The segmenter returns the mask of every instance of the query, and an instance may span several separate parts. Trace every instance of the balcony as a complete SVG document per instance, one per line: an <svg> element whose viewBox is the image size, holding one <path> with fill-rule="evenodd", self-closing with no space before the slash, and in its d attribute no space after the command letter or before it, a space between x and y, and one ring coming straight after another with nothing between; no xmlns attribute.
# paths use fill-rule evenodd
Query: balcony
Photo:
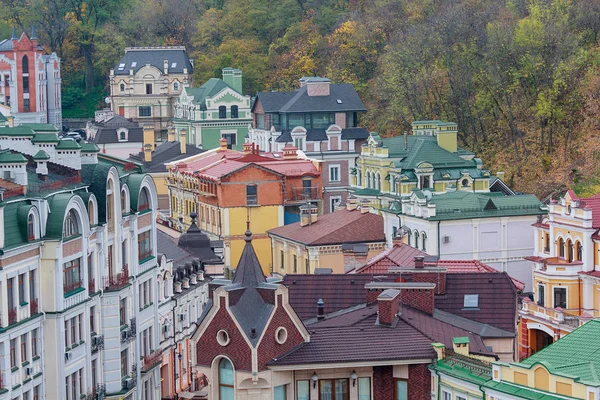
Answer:
<svg viewBox="0 0 600 400"><path fill-rule="evenodd" d="M310 187L291 187L289 192L285 194L284 198L286 203L300 203L302 202L319 200L322 198L321 193L321 188L317 186L312 186Z"/></svg>
<svg viewBox="0 0 600 400"><path fill-rule="evenodd" d="M129 272L127 266L124 266L122 272L115 275L109 275L108 277L104 277L104 286L105 290L110 291L116 291L121 289L129 285Z"/></svg>
<svg viewBox="0 0 600 400"><path fill-rule="evenodd" d="M161 365L162 359L162 354L161 350L157 350L152 352L148 355L144 356L143 362L141 370L142 373L146 373L148 372L157 366Z"/></svg>
<svg viewBox="0 0 600 400"><path fill-rule="evenodd" d="M535 303L528 299L524 299L523 302L523 306L521 312L523 314L528 314L545 320L550 323L562 326L564 329L571 330L578 327L587 321L586 319L573 313L564 310L559 307L555 308L545 307Z"/></svg>
<svg viewBox="0 0 600 400"><path fill-rule="evenodd" d="M32 300L31 300L29 304L30 310L30 316L32 316L38 314L39 310L39 303L37 298Z"/></svg>

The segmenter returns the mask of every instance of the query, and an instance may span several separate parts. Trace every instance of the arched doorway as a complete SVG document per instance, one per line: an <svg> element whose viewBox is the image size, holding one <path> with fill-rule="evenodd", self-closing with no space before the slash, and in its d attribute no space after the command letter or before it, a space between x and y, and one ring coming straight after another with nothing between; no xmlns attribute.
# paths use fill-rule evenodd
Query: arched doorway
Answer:
<svg viewBox="0 0 600 400"><path fill-rule="evenodd" d="M542 330L538 329L531 329L529 335L530 340L529 341L530 349L531 353L530 355L534 354L539 351L548 346L554 342L553 336Z"/></svg>

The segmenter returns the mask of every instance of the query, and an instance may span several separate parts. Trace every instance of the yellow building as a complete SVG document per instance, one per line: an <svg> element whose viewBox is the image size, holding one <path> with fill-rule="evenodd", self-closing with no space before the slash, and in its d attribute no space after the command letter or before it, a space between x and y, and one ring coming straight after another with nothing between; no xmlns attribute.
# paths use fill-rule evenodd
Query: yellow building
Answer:
<svg viewBox="0 0 600 400"><path fill-rule="evenodd" d="M587 320L600 317L599 307L600 271L598 256L600 238L597 233L600 226L600 195L588 198L580 198L570 189L563 198L549 205L548 217L540 220L536 225L534 255L528 258L534 265L533 277L534 301L525 300L522 307L519 333L520 351L521 358L531 355L572 331Z"/></svg>
<svg viewBox="0 0 600 400"><path fill-rule="evenodd" d="M369 213L369 202L359 205L355 197L350 196L345 207L318 217L316 207L301 207L301 221L296 223L269 230L268 234L271 240L273 264L273 272L281 274L313 274L317 268L326 268L331 269L333 273L343 273L349 270L365 265L370 258L385 250L386 241L383 226L383 219L380 215Z"/></svg>

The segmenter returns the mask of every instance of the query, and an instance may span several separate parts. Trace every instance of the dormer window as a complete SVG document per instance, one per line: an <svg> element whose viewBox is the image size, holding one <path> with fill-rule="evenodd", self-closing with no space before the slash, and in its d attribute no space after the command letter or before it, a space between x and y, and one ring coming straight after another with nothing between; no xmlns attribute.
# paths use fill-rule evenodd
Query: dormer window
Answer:
<svg viewBox="0 0 600 400"><path fill-rule="evenodd" d="M117 130L118 140L120 142L127 141L128 139L128 130L124 128L122 128Z"/></svg>
<svg viewBox="0 0 600 400"><path fill-rule="evenodd" d="M179 83L177 82L176 81L173 85L173 87L174 91L178 91L179 89Z"/></svg>
<svg viewBox="0 0 600 400"><path fill-rule="evenodd" d="M65 220L63 230L63 237L67 238L76 235L80 233L77 217L75 211L71 209L68 214Z"/></svg>
<svg viewBox="0 0 600 400"><path fill-rule="evenodd" d="M36 239L35 230L35 217L33 213L30 213L28 217L27 226L27 230L28 240L31 241Z"/></svg>

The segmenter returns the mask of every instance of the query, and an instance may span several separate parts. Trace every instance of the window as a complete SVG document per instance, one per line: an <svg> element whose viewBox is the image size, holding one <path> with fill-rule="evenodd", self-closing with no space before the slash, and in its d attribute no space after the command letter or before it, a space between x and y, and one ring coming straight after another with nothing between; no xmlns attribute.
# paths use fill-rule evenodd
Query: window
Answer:
<svg viewBox="0 0 600 400"><path fill-rule="evenodd" d="M31 270L29 273L29 301L32 302L36 301L37 298L36 293L36 289L35 278L36 270Z"/></svg>
<svg viewBox="0 0 600 400"><path fill-rule="evenodd" d="M24 99L23 102L23 107L24 111L30 111L30 99ZM24 80L26 79L24 78L23 78Z"/></svg>
<svg viewBox="0 0 600 400"><path fill-rule="evenodd" d="M310 400L309 395L310 397L309 381L307 380L300 380L296 382L296 384L297 400Z"/></svg>
<svg viewBox="0 0 600 400"><path fill-rule="evenodd" d="M319 394L321 399L340 400L349 400L349 390L348 379L337 379L333 380L319 380Z"/></svg>
<svg viewBox="0 0 600 400"><path fill-rule="evenodd" d="M38 349L37 344L38 334L38 330L37 328L31 331L31 349L32 357L34 357L38 356Z"/></svg>
<svg viewBox="0 0 600 400"><path fill-rule="evenodd" d="M419 247L420 241L419 236L419 232L417 231L415 231L414 234L415 235L414 240L414 247L418 249Z"/></svg>
<svg viewBox="0 0 600 400"><path fill-rule="evenodd" d="M231 105L231 118L238 118L238 107L237 105L233 105L232 107Z"/></svg>
<svg viewBox="0 0 600 400"><path fill-rule="evenodd" d="M285 268L285 254L283 250L281 250L280 253L280 268L283 269Z"/></svg>
<svg viewBox="0 0 600 400"><path fill-rule="evenodd" d="M296 273L297 273L297 255L294 254L293 257L293 272Z"/></svg>
<svg viewBox="0 0 600 400"><path fill-rule="evenodd" d="M305 261L305 273L308 274L310 273L309 259L307 258Z"/></svg>
<svg viewBox="0 0 600 400"><path fill-rule="evenodd" d="M358 400L370 400L371 396L370 382L370 378L366 377L364 378L358 378Z"/></svg>
<svg viewBox="0 0 600 400"><path fill-rule="evenodd" d="M20 336L21 346L21 355L20 353L22 363L26 361L27 361L27 338L26 334L24 334Z"/></svg>
<svg viewBox="0 0 600 400"><path fill-rule="evenodd" d="M247 205L256 205L258 204L257 197L257 186L255 185L246 185L246 189Z"/></svg>
<svg viewBox="0 0 600 400"><path fill-rule="evenodd" d="M361 169L357 169L357 186L362 186L362 171Z"/></svg>
<svg viewBox="0 0 600 400"><path fill-rule="evenodd" d="M464 178L461 182L462 187L468 187L469 185L469 180L465 178L465 180Z"/></svg>
<svg viewBox="0 0 600 400"><path fill-rule="evenodd" d="M264 114L256 113L255 114L255 124L257 129L264 129L264 125L265 116Z"/></svg>
<svg viewBox="0 0 600 400"><path fill-rule="evenodd" d="M219 363L219 400L234 400L234 373L233 366L229 360L223 357Z"/></svg>
<svg viewBox="0 0 600 400"><path fill-rule="evenodd" d="M563 309L567 309L567 289L564 287L556 287L553 289L554 295L554 308L558 308L559 307Z"/></svg>
<svg viewBox="0 0 600 400"><path fill-rule="evenodd" d="M420 189L423 189L430 188L430 177L428 176L421 176L420 179L420 185L421 183Z"/></svg>
<svg viewBox="0 0 600 400"><path fill-rule="evenodd" d="M27 56L23 56L22 61L22 79L23 93L29 93L29 73L28 58ZM27 105L27 109L24 111L29 111L29 104L28 104ZM29 99L26 99L28 103L29 103Z"/></svg>
<svg viewBox="0 0 600 400"><path fill-rule="evenodd" d="M464 308L477 308L478 306L478 294L468 294L464 295Z"/></svg>
<svg viewBox="0 0 600 400"><path fill-rule="evenodd" d="M174 82L173 87L174 91L178 91L179 89L179 84L178 82Z"/></svg>
<svg viewBox="0 0 600 400"><path fill-rule="evenodd" d="M287 385L279 385L281 386L276 386L274 389L274 400L286 400L287 398Z"/></svg>
<svg viewBox="0 0 600 400"><path fill-rule="evenodd" d="M123 141L127 140L126 132L125 131L121 131L119 134L119 140Z"/></svg>
<svg viewBox="0 0 600 400"><path fill-rule="evenodd" d="M64 280L63 284L64 294L66 294L76 289L81 288L82 284L81 280L80 265L80 257L71 261L67 262L63 265Z"/></svg>
<svg viewBox="0 0 600 400"><path fill-rule="evenodd" d="M150 203L148 191L146 188L142 188L139 198L138 203L138 212L141 212L149 209L150 207Z"/></svg>
<svg viewBox="0 0 600 400"><path fill-rule="evenodd" d="M126 377L128 374L128 349L121 351L121 373L122 377Z"/></svg>
<svg viewBox="0 0 600 400"><path fill-rule="evenodd" d="M10 364L11 368L15 367L17 362L16 354L17 344L17 340L16 338L10 340Z"/></svg>
<svg viewBox="0 0 600 400"><path fill-rule="evenodd" d="M24 74L28 74L29 72L28 60L28 56L26 55L24 55L22 59L22 71Z"/></svg>
<svg viewBox="0 0 600 400"><path fill-rule="evenodd" d="M237 138L235 133L225 133L221 134L221 137L227 139L227 147L228 149L232 149L232 145L233 146L237 144Z"/></svg>
<svg viewBox="0 0 600 400"><path fill-rule="evenodd" d="M288 128L291 129L298 126L304 126L305 124L305 115L303 114L291 114L289 115L288 116Z"/></svg>
<svg viewBox="0 0 600 400"><path fill-rule="evenodd" d="M303 148L304 139L302 138L294 138L294 145L297 149L302 150L303 150L304 146Z"/></svg>
<svg viewBox="0 0 600 400"><path fill-rule="evenodd" d="M424 252L426 252L426 248L427 236L425 232L423 232L421 233L422 245L421 250Z"/></svg>
<svg viewBox="0 0 600 400"><path fill-rule="evenodd" d="M40 398L40 392L41 392L40 388L41 384L39 385L34 387L33 396L33 400L39 400Z"/></svg>
<svg viewBox="0 0 600 400"><path fill-rule="evenodd" d="M119 88L121 92L125 91L125 84L123 83L121 83L119 87Z"/></svg>
<svg viewBox="0 0 600 400"><path fill-rule="evenodd" d="M543 307L545 306L545 286L541 284L538 284L538 297L537 304Z"/></svg>
<svg viewBox="0 0 600 400"><path fill-rule="evenodd" d="M330 211L333 212L335 211L335 207L341 202L341 197L339 196L332 196L330 199Z"/></svg>
<svg viewBox="0 0 600 400"><path fill-rule="evenodd" d="M572 262L573 260L573 246L574 248L572 241L569 239L566 244L567 256L567 260L568 262Z"/></svg>
<svg viewBox="0 0 600 400"><path fill-rule="evenodd" d="M575 244L575 256L577 261L581 261L582 259L582 246L580 242L578 240Z"/></svg>
<svg viewBox="0 0 600 400"><path fill-rule="evenodd" d="M403 380L396 380L395 391L395 399L398 400L408 400L408 392L407 381Z"/></svg>
<svg viewBox="0 0 600 400"><path fill-rule="evenodd" d="M125 63L120 63L118 67L119 72L120 71L124 70L125 66Z"/></svg>
<svg viewBox="0 0 600 400"><path fill-rule="evenodd" d="M72 208L68 213L64 223L63 232L63 237L66 238L76 235L80 233L79 229L77 216L74 210Z"/></svg>
<svg viewBox="0 0 600 400"><path fill-rule="evenodd" d="M544 252L549 253L550 249L550 237L549 233L545 233L544 242Z"/></svg>
<svg viewBox="0 0 600 400"><path fill-rule="evenodd" d="M565 254L565 246L563 238L559 238L558 243L559 256L563 258L564 258Z"/></svg>
<svg viewBox="0 0 600 400"><path fill-rule="evenodd" d="M456 400L467 400L466 397L461 396L457 395L456 398Z"/></svg>
<svg viewBox="0 0 600 400"><path fill-rule="evenodd" d="M340 181L340 169L339 165L333 165L329 166L329 181L331 182L335 182Z"/></svg>
<svg viewBox="0 0 600 400"><path fill-rule="evenodd" d="M122 326L126 324L127 322L127 298L121 298L119 302L119 307L120 325Z"/></svg>
<svg viewBox="0 0 600 400"><path fill-rule="evenodd" d="M90 328L90 332L96 332L95 321L95 306L92 306L90 309L89 324Z"/></svg>
<svg viewBox="0 0 600 400"><path fill-rule="evenodd" d="M153 85L150 83L145 85L146 89L146 94L152 94L153 92Z"/></svg>
<svg viewBox="0 0 600 400"><path fill-rule="evenodd" d="M452 400L452 396L451 393L449 393L444 391L442 392L443 396L443 400Z"/></svg>
<svg viewBox="0 0 600 400"><path fill-rule="evenodd" d="M225 119L227 118L226 111L226 106L219 106L219 113L218 115L219 119Z"/></svg>
<svg viewBox="0 0 600 400"><path fill-rule="evenodd" d="M146 231L138 235L138 260L141 261L147 259L153 255L151 244L150 231Z"/></svg>
<svg viewBox="0 0 600 400"><path fill-rule="evenodd" d="M139 117L151 117L152 115L151 106L139 106L138 109Z"/></svg>
<svg viewBox="0 0 600 400"><path fill-rule="evenodd" d="M33 214L30 214L28 217L27 228L28 236L28 240L35 240L35 222L34 218L35 218Z"/></svg>
<svg viewBox="0 0 600 400"><path fill-rule="evenodd" d="M26 305L25 290L25 274L20 274L18 277L18 286L19 298L19 302L21 306Z"/></svg>

